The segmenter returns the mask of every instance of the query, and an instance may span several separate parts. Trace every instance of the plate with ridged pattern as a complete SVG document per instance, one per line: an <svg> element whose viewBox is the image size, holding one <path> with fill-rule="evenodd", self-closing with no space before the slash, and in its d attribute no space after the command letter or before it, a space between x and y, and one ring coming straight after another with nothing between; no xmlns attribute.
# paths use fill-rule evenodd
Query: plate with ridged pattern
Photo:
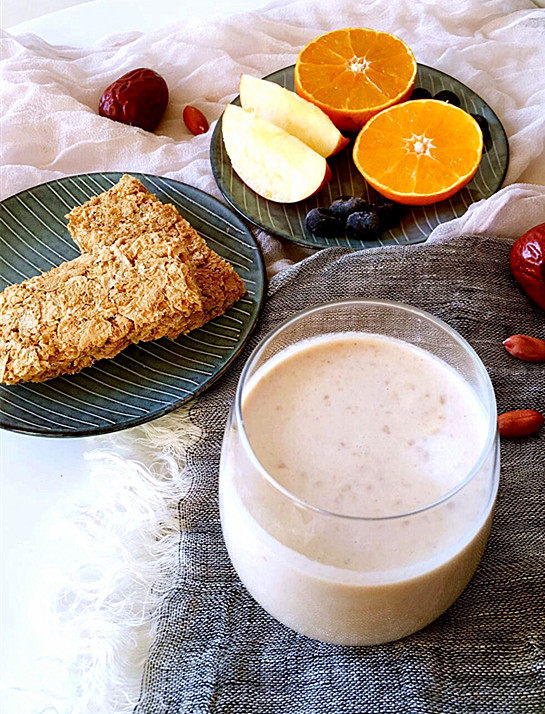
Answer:
<svg viewBox="0 0 545 714"><path fill-rule="evenodd" d="M508 167L509 151L507 136L500 121L490 106L477 94L464 84L449 75L426 65L419 64L416 85L430 91L432 95L444 89L453 91L460 99L462 108L471 113L483 115L487 119L490 130L491 141L486 144L479 167L473 179L461 190L449 199L428 206L407 207L399 224L392 229L383 233L378 240L368 241L350 239L345 235L328 238L314 236L305 229L305 216L309 210L318 206L328 207L336 197L344 194L362 196L371 202L380 195L361 177L352 160L352 141L346 149L328 160L333 176L329 184L307 200L292 204L275 203L259 196L246 186L234 171L224 146L221 131L221 119L217 122L211 142L210 159L216 181L225 198L240 214L265 231L309 248L346 247L357 249L381 246L410 244L424 242L437 225L464 214L471 204L492 195L501 187ZM294 90L294 64L264 77L289 89ZM232 103L240 105L238 96Z"/></svg>
<svg viewBox="0 0 545 714"><path fill-rule="evenodd" d="M164 203L172 203L217 253L230 262L246 284L246 295L224 314L196 330L175 340L164 339L132 345L112 359L102 360L74 375L63 376L44 382L0 386L0 427L33 435L65 437L97 435L138 425L167 413L186 402L212 384L228 367L245 345L254 327L263 302L266 280L261 254L248 228L230 208L204 192L175 180L146 174L132 173ZM12 283L18 283L80 255L67 230L65 216L72 208L115 185L122 175L114 171L71 176L39 185L9 197L0 203L0 291Z"/></svg>

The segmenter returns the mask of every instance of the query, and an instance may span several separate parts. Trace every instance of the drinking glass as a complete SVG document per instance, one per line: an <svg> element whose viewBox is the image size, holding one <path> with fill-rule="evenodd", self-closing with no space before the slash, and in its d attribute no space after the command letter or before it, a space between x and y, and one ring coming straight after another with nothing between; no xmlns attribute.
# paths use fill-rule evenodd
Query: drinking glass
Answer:
<svg viewBox="0 0 545 714"><path fill-rule="evenodd" d="M220 509L223 534L231 562L245 586L258 603L276 619L300 633L327 642L348 645L370 645L396 640L420 629L442 614L463 591L479 563L489 534L499 478L499 452L494 391L484 365L467 341L440 319L408 305L382 300L355 299L315 306L292 317L268 334L255 348L242 372L223 440L220 471ZM361 332L389 336L416 346L443 360L466 381L483 407L488 426L484 447L475 465L466 473L461 473L457 485L440 498L410 512L374 517L330 512L305 501L289 491L264 469L253 451L245 429L242 406L249 381L259 368L282 350L308 338L346 332Z"/></svg>

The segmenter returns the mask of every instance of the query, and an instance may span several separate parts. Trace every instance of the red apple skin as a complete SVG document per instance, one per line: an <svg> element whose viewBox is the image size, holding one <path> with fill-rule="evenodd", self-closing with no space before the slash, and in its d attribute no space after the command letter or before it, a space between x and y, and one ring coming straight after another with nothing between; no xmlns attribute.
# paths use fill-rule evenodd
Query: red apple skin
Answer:
<svg viewBox="0 0 545 714"><path fill-rule="evenodd" d="M513 244L510 253L510 268L513 276L531 299L545 311L545 222L529 230Z"/></svg>
<svg viewBox="0 0 545 714"><path fill-rule="evenodd" d="M331 181L332 177L332 172L329 166L330 165L326 165L326 169L322 183L320 185L313 195L314 195L320 191Z"/></svg>
<svg viewBox="0 0 545 714"><path fill-rule="evenodd" d="M349 144L350 140L350 139L344 136L339 141L335 149L330 155L331 156L335 155L341 151Z"/></svg>

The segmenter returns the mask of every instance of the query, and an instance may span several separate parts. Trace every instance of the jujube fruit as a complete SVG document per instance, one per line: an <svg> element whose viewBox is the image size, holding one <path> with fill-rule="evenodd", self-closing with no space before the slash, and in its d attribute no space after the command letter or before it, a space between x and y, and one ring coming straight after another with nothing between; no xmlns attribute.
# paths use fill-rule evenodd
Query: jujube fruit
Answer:
<svg viewBox="0 0 545 714"><path fill-rule="evenodd" d="M163 78L153 70L146 68L139 68L126 73L107 87L104 91L99 103L99 111L100 115L125 124L139 127L148 131L153 131L159 124L167 107L169 95L167 84Z"/></svg>
<svg viewBox="0 0 545 714"><path fill-rule="evenodd" d="M522 288L535 303L545 310L545 222L532 228L517 240L513 245L510 252L510 268L513 276Z"/></svg>

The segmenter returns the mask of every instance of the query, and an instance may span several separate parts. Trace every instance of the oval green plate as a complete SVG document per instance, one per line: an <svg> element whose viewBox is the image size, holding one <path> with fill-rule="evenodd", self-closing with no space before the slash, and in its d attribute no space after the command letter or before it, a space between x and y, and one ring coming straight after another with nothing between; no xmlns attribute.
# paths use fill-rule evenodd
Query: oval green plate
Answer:
<svg viewBox="0 0 545 714"><path fill-rule="evenodd" d="M225 371L246 343L256 322L263 301L266 281L261 254L248 228L230 209L211 196L195 188L171 179L134 173L161 201L173 203L178 210L206 240L209 246L232 264L246 285L247 294L226 313L194 331L173 341L166 339L132 345L111 360L103 360L75 375L63 376L41 383L28 383L11 386L0 385L0 428L44 436L86 436L106 433L141 424L171 411L201 392ZM0 290L74 258L80 253L67 232L65 215L75 206L108 189L120 179L121 173L108 172L71 176L37 186L10 197L0 203Z"/></svg>
<svg viewBox="0 0 545 714"><path fill-rule="evenodd" d="M385 245L408 244L423 242L437 225L462 215L472 203L489 197L501 187L508 166L509 152L507 137L499 119L486 102L464 84L438 70L419 63L416 85L427 89L433 94L443 89L451 90L460 97L462 109L483 115L488 120L492 142L487 146L476 175L469 184L449 199L429 206L408 208L398 226L382 234L378 241L350 240L344 234L331 239L313 236L305 229L305 216L310 209L319 206L328 206L339 194L361 195L372 201L379 195L363 178L354 166L351 156L352 144L339 154L328 159L333 175L331 182L317 194L304 201L293 204L279 204L260 197L245 185L233 170L224 146L221 130L221 118L217 123L211 140L210 159L215 179L226 200L248 220L268 232L310 248L343 247L358 249ZM268 75L265 79L294 90L294 65ZM238 96L233 103L240 104Z"/></svg>

